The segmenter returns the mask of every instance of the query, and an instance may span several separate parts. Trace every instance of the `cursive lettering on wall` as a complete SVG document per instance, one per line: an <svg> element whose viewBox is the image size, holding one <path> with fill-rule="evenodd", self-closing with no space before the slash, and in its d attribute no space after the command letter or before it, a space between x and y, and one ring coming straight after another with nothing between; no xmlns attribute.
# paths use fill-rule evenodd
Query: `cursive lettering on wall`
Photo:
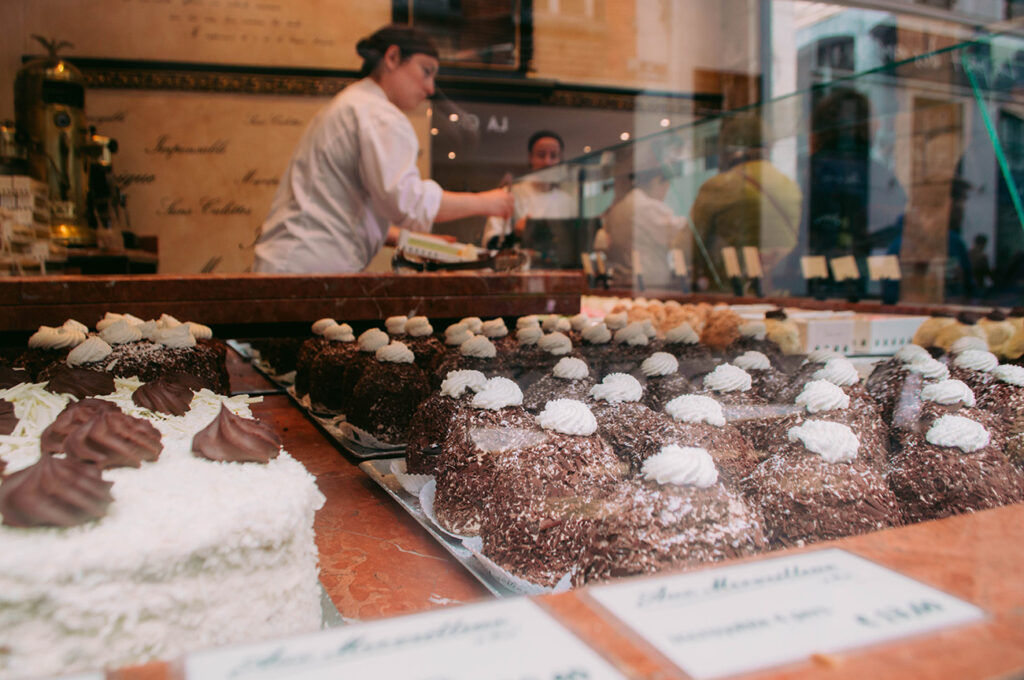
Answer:
<svg viewBox="0 0 1024 680"><path fill-rule="evenodd" d="M250 206L236 202L232 199L226 199L222 197L202 197L200 200L200 206L201 214L206 215L219 216L223 217L237 215L243 215L248 216L252 214L252 210Z"/></svg>
<svg viewBox="0 0 1024 680"><path fill-rule="evenodd" d="M135 173L127 172L125 173L115 173L115 179L121 186L126 188L135 185L148 185L156 182L156 175L153 173Z"/></svg>
<svg viewBox="0 0 1024 680"><path fill-rule="evenodd" d="M240 181L240 184L256 186L277 186L279 179L277 176L259 176L257 169L249 169L243 176Z"/></svg>
<svg viewBox="0 0 1024 680"><path fill-rule="evenodd" d="M156 211L157 216L176 217L191 216L193 212L192 208L187 206L181 198L173 198L163 197Z"/></svg>
<svg viewBox="0 0 1024 680"><path fill-rule="evenodd" d="M125 122L127 118L127 112L123 110L119 110L108 114L90 114L89 117L90 123L103 124L101 123Z"/></svg>
<svg viewBox="0 0 1024 680"><path fill-rule="evenodd" d="M148 154L160 154L170 159L177 155L222 155L226 153L228 148L228 141L221 138L207 144L183 144L172 140L171 135L165 134L158 137L156 142L153 146L143 149Z"/></svg>

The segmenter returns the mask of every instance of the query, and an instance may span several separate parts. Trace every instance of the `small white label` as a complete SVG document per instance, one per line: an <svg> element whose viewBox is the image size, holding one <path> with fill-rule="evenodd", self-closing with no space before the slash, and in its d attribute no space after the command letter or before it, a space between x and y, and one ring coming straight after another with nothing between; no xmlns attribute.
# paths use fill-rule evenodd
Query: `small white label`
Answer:
<svg viewBox="0 0 1024 680"><path fill-rule="evenodd" d="M582 266L584 273L588 276L595 276L594 267L591 253L582 253L580 254Z"/></svg>
<svg viewBox="0 0 1024 680"><path fill-rule="evenodd" d="M804 256L800 258L802 272L804 279L823 278L828 278L828 268L825 256Z"/></svg>
<svg viewBox="0 0 1024 680"><path fill-rule="evenodd" d="M829 653L930 632L986 619L984 610L845 551L828 549L798 555L769 559L753 563L592 588L588 594L693 678L701 680L751 672L806 659L817 653Z"/></svg>
<svg viewBox="0 0 1024 680"><path fill-rule="evenodd" d="M681 277L686 277L688 272L684 253L682 249L672 249L671 254L673 270L676 276Z"/></svg>
<svg viewBox="0 0 1024 680"><path fill-rule="evenodd" d="M721 252L727 277L732 278L741 278L742 274L736 249L733 247L726 247L721 249Z"/></svg>
<svg viewBox="0 0 1024 680"><path fill-rule="evenodd" d="M594 680L623 678L609 664L529 600L523 598L449 608L421 614L331 629L321 633L252 645L232 647L187 655L185 662L185 677L189 680L335 680L339 678L403 678L409 680L475 680L479 678L575 678Z"/></svg>
<svg viewBox="0 0 1024 680"><path fill-rule="evenodd" d="M842 281L860 278L860 273L855 259L853 255L848 255L830 259L830 262L834 277L836 281Z"/></svg>
<svg viewBox="0 0 1024 680"><path fill-rule="evenodd" d="M759 253L756 247L750 246L743 247L744 262L748 278L763 278L763 271Z"/></svg>
<svg viewBox="0 0 1024 680"><path fill-rule="evenodd" d="M868 256L868 265L872 280L901 280L901 273L899 260L897 255Z"/></svg>

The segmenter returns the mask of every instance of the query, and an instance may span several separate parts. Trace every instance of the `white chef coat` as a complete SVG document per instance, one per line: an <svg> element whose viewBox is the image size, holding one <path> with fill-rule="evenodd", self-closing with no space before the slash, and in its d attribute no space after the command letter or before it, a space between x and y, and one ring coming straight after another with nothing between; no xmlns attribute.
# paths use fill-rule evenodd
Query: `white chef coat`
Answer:
<svg viewBox="0 0 1024 680"><path fill-rule="evenodd" d="M605 233L608 262L613 268L613 276L617 283L632 285L632 251L638 251L645 286L663 286L671 283L670 249L679 232L687 227L688 220L684 217L676 216L665 203L649 196L641 189L635 187L621 200L609 208L603 217L603 228Z"/></svg>
<svg viewBox="0 0 1024 680"><path fill-rule="evenodd" d="M576 203L568 193L556 187L546 189L542 186L538 187L533 181L524 181L512 185L510 190L514 198L514 211L511 220L493 216L486 221L481 244L486 247L489 240L495 236L504 236L511 232L516 221L523 217L538 218L568 218L576 216Z"/></svg>
<svg viewBox="0 0 1024 680"><path fill-rule="evenodd" d="M362 271L383 245L389 226L428 232L440 207L443 191L435 181L422 179L416 165L419 148L411 123L372 79L365 78L345 88L315 117L303 135L276 192L272 205L256 244L253 271L268 273L341 273Z"/></svg>

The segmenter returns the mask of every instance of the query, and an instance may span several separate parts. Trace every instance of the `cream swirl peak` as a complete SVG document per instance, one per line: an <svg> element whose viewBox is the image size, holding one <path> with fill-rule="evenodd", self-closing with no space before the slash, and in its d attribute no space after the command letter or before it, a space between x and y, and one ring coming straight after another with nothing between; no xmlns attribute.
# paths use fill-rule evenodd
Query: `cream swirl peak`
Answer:
<svg viewBox="0 0 1024 680"><path fill-rule="evenodd" d="M953 448L957 448L966 453L971 453L986 447L990 441L990 435L983 425L966 417L954 415L944 415L934 421L926 434L926 441L937 446Z"/></svg>
<svg viewBox="0 0 1024 680"><path fill-rule="evenodd" d="M569 353L572 349L572 343L569 337L558 331L543 335L538 341L538 345L540 349L554 356L561 356Z"/></svg>
<svg viewBox="0 0 1024 680"><path fill-rule="evenodd" d="M628 323L628 313L623 311L623 312L614 313L606 315L604 319L604 323L609 330L615 331L626 327Z"/></svg>
<svg viewBox="0 0 1024 680"><path fill-rule="evenodd" d="M528 346L537 344L544 334L542 329L538 326L525 326L517 330L516 335L517 341L520 345L524 345Z"/></svg>
<svg viewBox="0 0 1024 680"><path fill-rule="evenodd" d="M704 387L716 392L733 392L750 391L752 384L752 379L749 373L740 368L729 363L725 363L718 366L704 377L703 383Z"/></svg>
<svg viewBox="0 0 1024 680"><path fill-rule="evenodd" d="M432 335L434 331L433 327L426 316L413 316L405 323L405 333L411 337L418 338Z"/></svg>
<svg viewBox="0 0 1024 680"><path fill-rule="evenodd" d="M823 348L813 350L807 354L806 363L819 363L824 364L828 362L828 360L835 358L844 358L843 355L831 349Z"/></svg>
<svg viewBox="0 0 1024 680"><path fill-rule="evenodd" d="M28 344L29 348L50 349L61 349L75 347L83 342L86 338L85 334L71 328L63 327L57 327L41 326L29 339Z"/></svg>
<svg viewBox="0 0 1024 680"><path fill-rule="evenodd" d="M636 378L630 375L622 373L612 373L605 376L601 383L593 386L588 394L596 400L603 400L609 403L638 402L642 398L643 392L642 386Z"/></svg>
<svg viewBox="0 0 1024 680"><path fill-rule="evenodd" d="M988 343L981 338L974 336L964 336L953 342L950 348L950 352L955 355L970 350L982 351L987 352L989 349Z"/></svg>
<svg viewBox="0 0 1024 680"><path fill-rule="evenodd" d="M712 458L706 449L694 447L683 447L673 444L664 447L656 454L646 459L641 469L641 473L645 479L662 485L669 484L680 486L693 486L699 488L707 488L713 486L718 480L718 471Z"/></svg>
<svg viewBox="0 0 1024 680"><path fill-rule="evenodd" d="M313 323L310 330L316 335L323 336L328 329L338 324L337 321L331 318L321 318Z"/></svg>
<svg viewBox="0 0 1024 680"><path fill-rule="evenodd" d="M646 346L649 342L644 322L633 322L615 331L613 339L616 344L624 344L632 346Z"/></svg>
<svg viewBox="0 0 1024 680"><path fill-rule="evenodd" d="M1005 383L1019 387L1024 387L1024 367L1010 364L1002 364L992 371L992 375L999 380Z"/></svg>
<svg viewBox="0 0 1024 680"><path fill-rule="evenodd" d="M478 392L486 385L487 379L483 373L475 370L462 369L448 372L440 387L441 395L457 398L463 395L466 389L470 389L474 392Z"/></svg>
<svg viewBox="0 0 1024 680"><path fill-rule="evenodd" d="M70 366L80 366L84 364L93 363L101 361L111 354L112 350L111 346L99 336L91 336L71 350L66 359L66 363Z"/></svg>
<svg viewBox="0 0 1024 680"><path fill-rule="evenodd" d="M481 333L483 322L480 317L472 316L474 317L466 317L460 320L459 323L465 325L473 334L477 334Z"/></svg>
<svg viewBox="0 0 1024 680"><path fill-rule="evenodd" d="M894 355L896 359L904 363L912 363L927 359L932 359L931 355L924 347L911 343L905 345L898 350Z"/></svg>
<svg viewBox="0 0 1024 680"><path fill-rule="evenodd" d="M496 349L493 343L489 339L482 335L474 335L459 346L459 351L462 356L486 359L491 359L496 357Z"/></svg>
<svg viewBox="0 0 1024 680"><path fill-rule="evenodd" d="M566 333L571 331L572 327L569 321L565 317L554 315L548 315L543 321L541 325L542 329L547 332L559 332Z"/></svg>
<svg viewBox="0 0 1024 680"><path fill-rule="evenodd" d="M850 462L856 459L859 447L859 439L847 425L828 421L808 420L800 425L790 428L787 433L788 440L801 442L807 450L822 457L825 461L831 463Z"/></svg>
<svg viewBox="0 0 1024 680"><path fill-rule="evenodd" d="M983 372L990 372L996 368L999 364L998 358L992 353L985 350L976 350L970 349L962 352L955 357L953 362L956 367L968 370Z"/></svg>
<svg viewBox="0 0 1024 680"><path fill-rule="evenodd" d="M387 345L390 341L388 335L383 331L377 328L373 328L364 332L358 336L358 344L360 352L370 353L374 353L379 349Z"/></svg>
<svg viewBox="0 0 1024 680"><path fill-rule="evenodd" d="M323 337L331 342L335 342L348 343L355 342L355 336L352 328L348 323L338 324L337 323L325 330Z"/></svg>
<svg viewBox="0 0 1024 680"><path fill-rule="evenodd" d="M143 337L140 328L123 319L119 319L112 322L99 332L99 337L111 345L118 344L125 344L140 341Z"/></svg>
<svg viewBox="0 0 1024 680"><path fill-rule="evenodd" d="M674 355L664 352L655 352L641 363L641 370L644 375L650 377L655 377L671 375L677 372L679 368L679 361Z"/></svg>
<svg viewBox="0 0 1024 680"><path fill-rule="evenodd" d="M814 373L812 377L816 380L825 380L838 386L851 386L859 383L860 377L855 366L848 360L844 358L832 358L825 362L825 366Z"/></svg>
<svg viewBox="0 0 1024 680"><path fill-rule="evenodd" d="M972 407L976 404L975 396L972 390L963 382L959 380L944 380L930 383L922 387L921 394L922 400L929 401L945 405L961 404Z"/></svg>
<svg viewBox="0 0 1024 680"><path fill-rule="evenodd" d="M523 395L521 389L513 380L502 377L494 377L487 380L487 382L472 399L471 407L490 410L497 410L508 407L522 405Z"/></svg>
<svg viewBox="0 0 1024 680"><path fill-rule="evenodd" d="M124 315L111 312L106 312L103 318L96 323L96 327L97 331L102 331L107 327L119 321L126 320Z"/></svg>
<svg viewBox="0 0 1024 680"><path fill-rule="evenodd" d="M584 342L595 345L600 344L608 344L612 339L612 333L604 323L597 323L587 327L583 330L581 335Z"/></svg>
<svg viewBox="0 0 1024 680"><path fill-rule="evenodd" d="M569 321L571 329L578 332L582 331L591 321L590 317L583 313L579 313L570 317Z"/></svg>
<svg viewBox="0 0 1024 680"><path fill-rule="evenodd" d="M202 339L205 340L212 339L213 335L212 329L205 325L190 321L183 323L188 329L191 335L198 340Z"/></svg>
<svg viewBox="0 0 1024 680"><path fill-rule="evenodd" d="M556 399L547 402L543 410L537 417L537 422L543 429L555 431L566 435L587 436L594 434L597 429L597 422L593 414L587 405L577 400L569 399Z"/></svg>
<svg viewBox="0 0 1024 680"><path fill-rule="evenodd" d="M771 363L766 355L758 351L750 350L734 358L732 364L746 371L763 371L771 369Z"/></svg>
<svg viewBox="0 0 1024 680"><path fill-rule="evenodd" d="M721 404L713 398L701 395L681 395L667 402L665 406L666 413L677 421L694 424L705 423L717 427L723 427L726 422Z"/></svg>
<svg viewBox="0 0 1024 680"><path fill-rule="evenodd" d="M562 357L555 365L552 371L553 375L557 378L568 380L584 380L589 374L589 369L585 361L581 359L573 357Z"/></svg>
<svg viewBox="0 0 1024 680"><path fill-rule="evenodd" d="M408 321L408 317L404 315L396 315L385 318L385 324L386 332L392 336L397 336L406 334L406 326Z"/></svg>
<svg viewBox="0 0 1024 680"><path fill-rule="evenodd" d="M377 361L389 363L405 363L410 364L414 362L414 354L403 342L395 340L386 345L379 348L375 352L375 357Z"/></svg>
<svg viewBox="0 0 1024 680"><path fill-rule="evenodd" d="M85 335L88 335L89 329L86 325L74 319L69 318L64 323L62 327L72 330L77 331Z"/></svg>
<svg viewBox="0 0 1024 680"><path fill-rule="evenodd" d="M528 315L517 318L516 327L517 331L529 327L540 327L540 323L536 315Z"/></svg>
<svg viewBox="0 0 1024 680"><path fill-rule="evenodd" d="M148 320L136 325L143 338L155 342L155 338L156 334L159 329L155 320Z"/></svg>
<svg viewBox="0 0 1024 680"><path fill-rule="evenodd" d="M930 357L912 362L906 364L907 369L913 373L918 374L927 379L934 380L943 380L949 378L949 370L947 366L941 362Z"/></svg>
<svg viewBox="0 0 1024 680"><path fill-rule="evenodd" d="M666 332L665 339L666 343L671 344L682 344L691 345L699 343L699 336L689 323L684 322Z"/></svg>
<svg viewBox="0 0 1024 680"><path fill-rule="evenodd" d="M158 327L154 333L153 337L153 341L168 348L177 349L193 348L196 344L196 340L192 335L187 325L179 324L179 325L160 328Z"/></svg>
<svg viewBox="0 0 1024 680"><path fill-rule="evenodd" d="M808 413L817 413L832 410L849 408L850 397L838 386L828 381L819 379L807 382L802 391L795 399L795 404L802 406Z"/></svg>
<svg viewBox="0 0 1024 680"><path fill-rule="evenodd" d="M758 340L764 340L767 334L767 328L764 321L748 321L739 325L737 329L742 337Z"/></svg>
<svg viewBox="0 0 1024 680"><path fill-rule="evenodd" d="M444 332L445 340L445 344L451 346L459 346L474 335L466 324L460 322L451 325L446 328Z"/></svg>
<svg viewBox="0 0 1024 680"><path fill-rule="evenodd" d="M509 331L503 319L501 318L496 318L484 322L482 325L481 332L485 337L494 339L499 338L506 337Z"/></svg>
<svg viewBox="0 0 1024 680"><path fill-rule="evenodd" d="M163 313L157 321L158 328L165 329L174 328L182 325L180 321L171 315Z"/></svg>

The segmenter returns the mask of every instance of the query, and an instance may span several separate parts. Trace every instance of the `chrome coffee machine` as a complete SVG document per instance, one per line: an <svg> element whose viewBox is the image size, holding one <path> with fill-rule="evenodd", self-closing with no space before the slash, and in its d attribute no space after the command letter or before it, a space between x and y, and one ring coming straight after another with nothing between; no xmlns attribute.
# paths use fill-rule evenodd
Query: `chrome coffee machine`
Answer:
<svg viewBox="0 0 1024 680"><path fill-rule="evenodd" d="M58 51L71 43L32 36L48 50L48 56L28 62L16 74L14 94L17 136L25 146L29 175L48 185L51 204L51 239L58 244L74 246L96 245L96 218L90 219L90 207L94 213L97 207L89 202L90 178L93 164L100 163L102 168L96 171L106 179L110 178L109 153L116 149L116 142L97 135L88 127L85 112L85 82L80 70L58 56Z"/></svg>

